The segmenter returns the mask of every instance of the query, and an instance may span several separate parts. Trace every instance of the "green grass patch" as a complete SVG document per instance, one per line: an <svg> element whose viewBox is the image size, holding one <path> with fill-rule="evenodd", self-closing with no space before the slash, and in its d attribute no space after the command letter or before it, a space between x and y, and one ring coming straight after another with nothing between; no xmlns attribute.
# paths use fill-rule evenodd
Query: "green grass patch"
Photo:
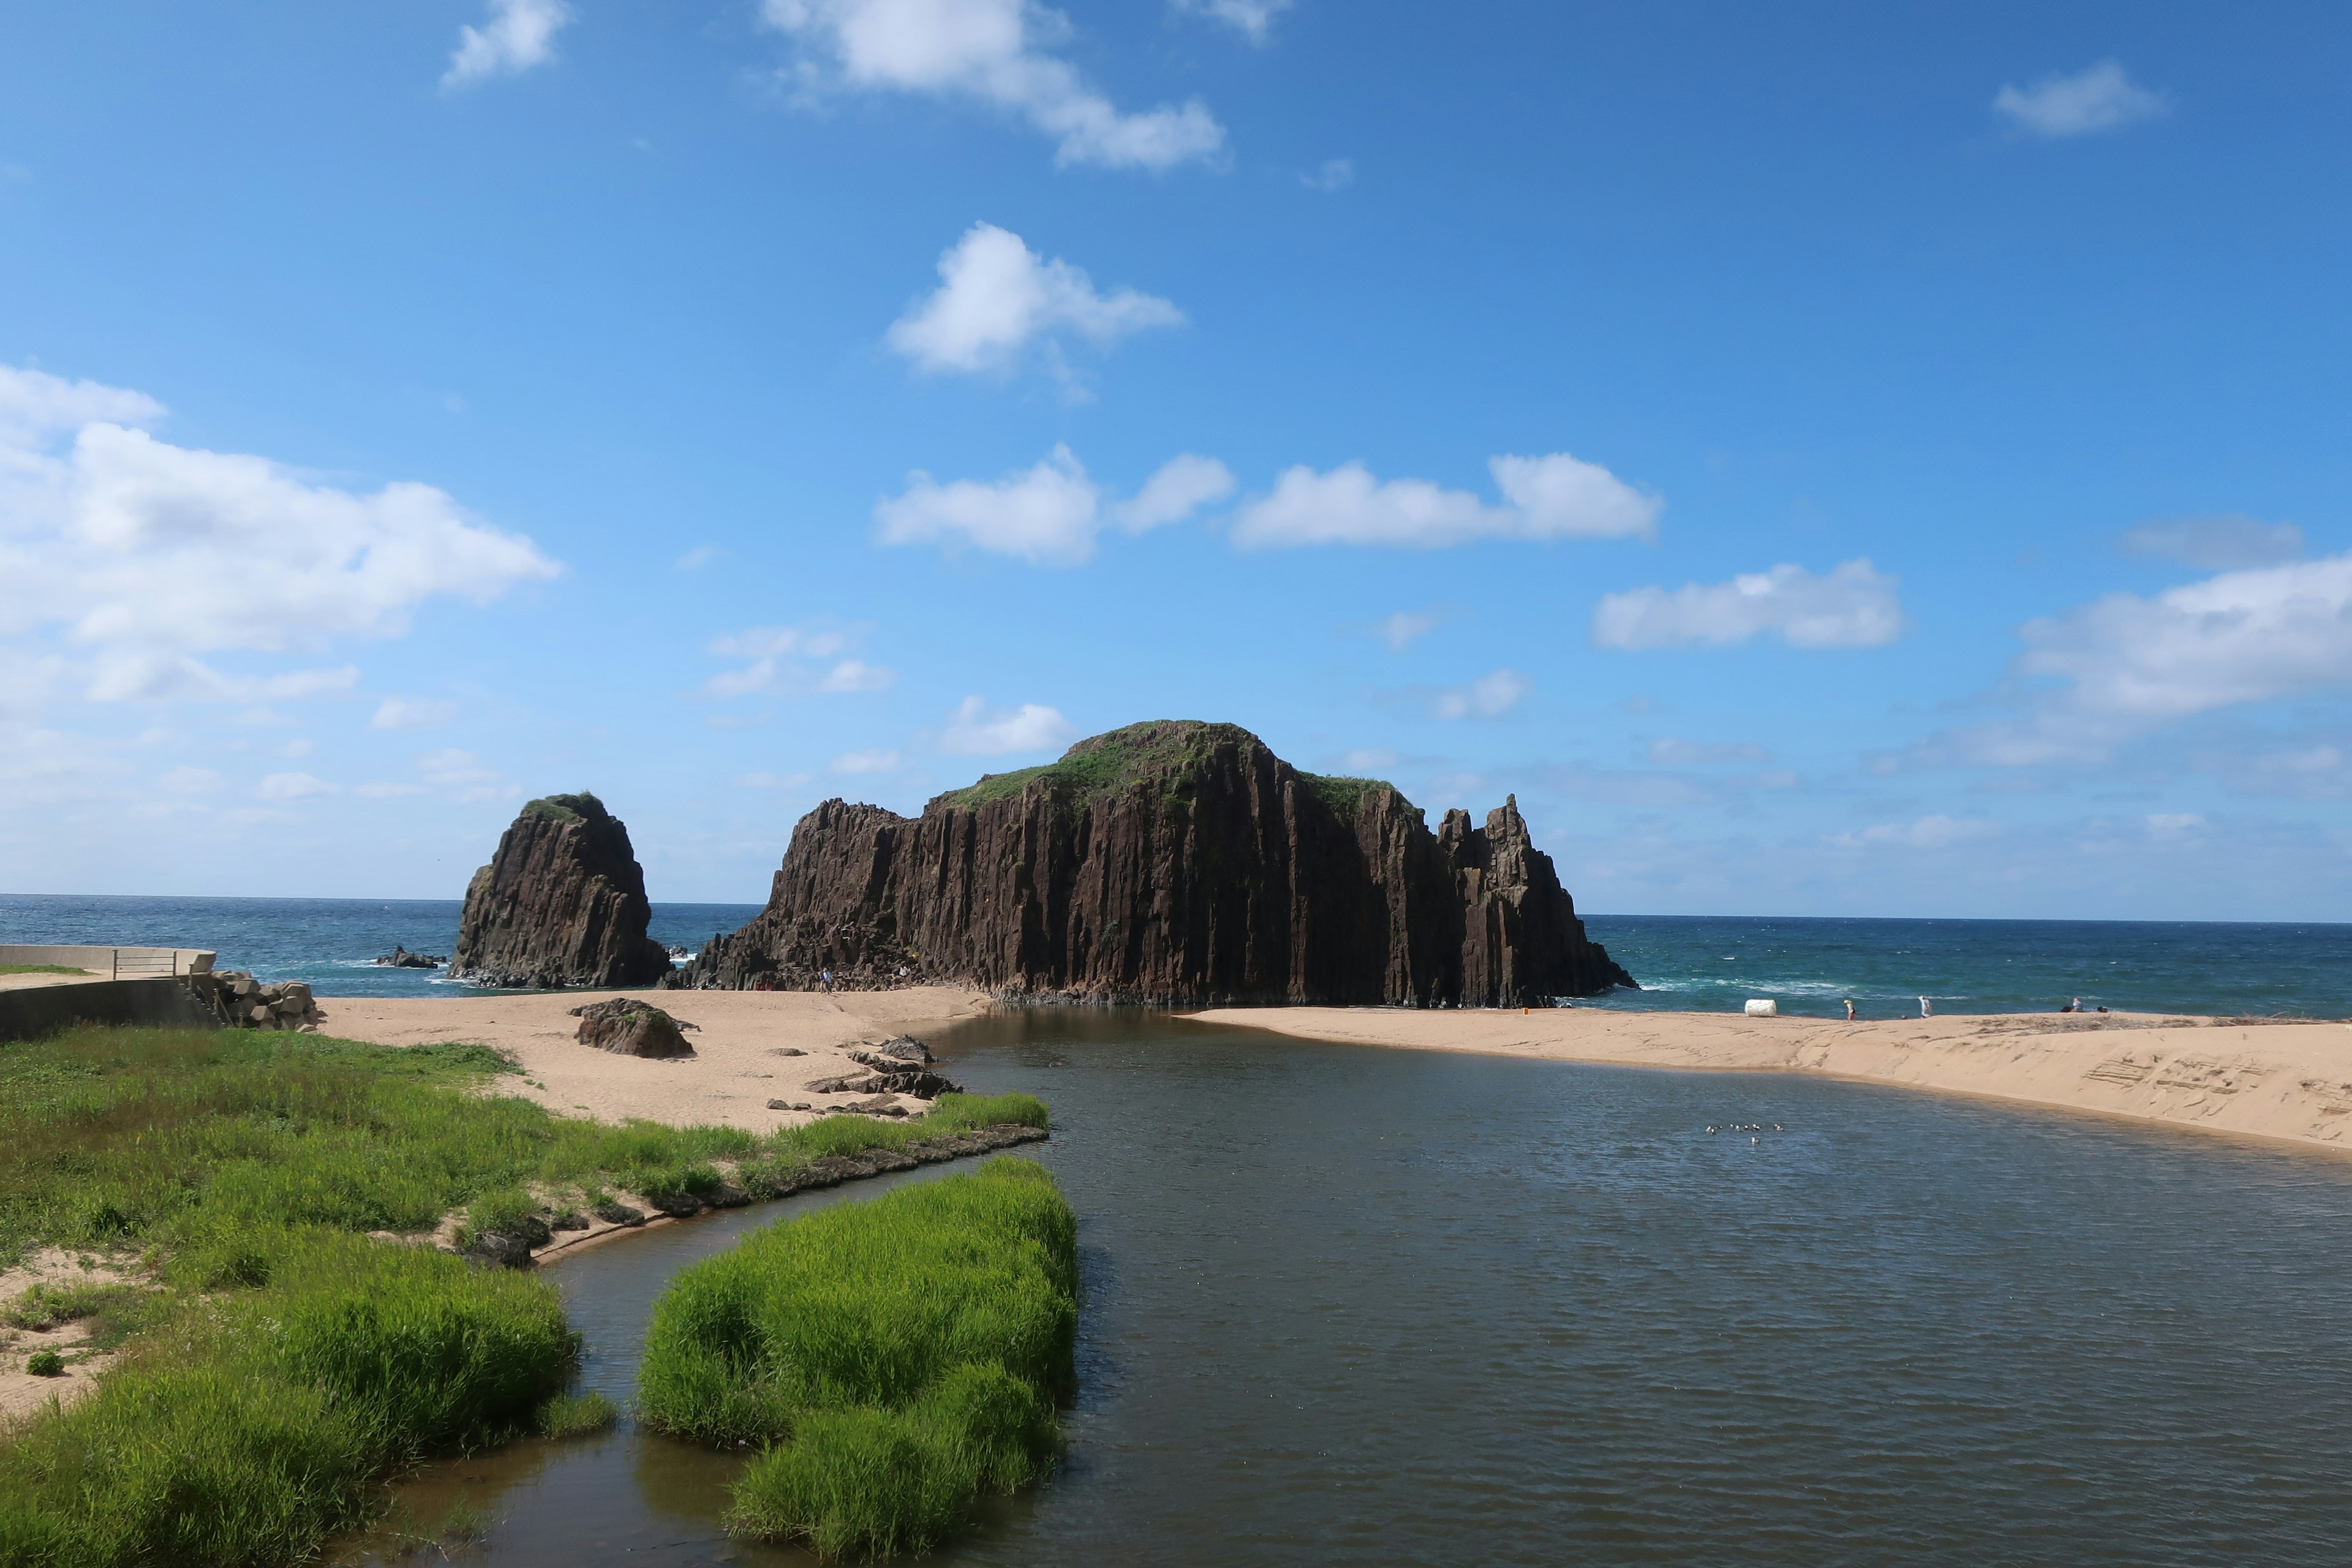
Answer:
<svg viewBox="0 0 2352 1568"><path fill-rule="evenodd" d="M1075 1220L1048 1173L1034 1162L1000 1158L977 1170L774 1226L677 1276L656 1308L640 1378L640 1412L653 1427L713 1445L757 1444L763 1451L735 1485L730 1521L740 1532L765 1539L801 1539L829 1558L922 1551L956 1530L982 1493L1012 1490L1040 1474L1059 1449L1055 1405L1071 1388L1076 1317Z"/></svg>
<svg viewBox="0 0 2352 1568"><path fill-rule="evenodd" d="M612 1429L618 1420L618 1409L605 1395L593 1391L558 1395L541 1406L537 1418L537 1429L541 1436L560 1439L588 1436Z"/></svg>
<svg viewBox="0 0 2352 1568"><path fill-rule="evenodd" d="M0 975L35 974L82 975L95 973L81 967L50 964L0 964Z"/></svg>
<svg viewBox="0 0 2352 1568"><path fill-rule="evenodd" d="M26 1371L30 1375L48 1377L62 1376L66 1371L66 1364L61 1355L54 1351L41 1351L34 1353L26 1362Z"/></svg>
<svg viewBox="0 0 2352 1568"><path fill-rule="evenodd" d="M779 1192L812 1160L1004 1121L1044 1126L1045 1108L1027 1097L944 1097L934 1117L910 1125L841 1116L766 1138L735 1129L562 1120L530 1100L492 1092L512 1062L476 1045L384 1048L319 1036L78 1026L43 1041L0 1043L0 1264L44 1244L103 1253L146 1270L142 1283L88 1282L37 1288L6 1306L11 1322L37 1329L80 1321L93 1348L122 1348L123 1360L86 1400L0 1439L0 1564L76 1568L154 1563L253 1567L306 1558L329 1535L364 1521L385 1474L423 1458L596 1417L593 1408L557 1404L575 1352L555 1293L530 1276L475 1268L430 1248L385 1245L359 1232L425 1233L462 1211L471 1230L504 1229L536 1213L550 1192L713 1192L727 1161Z"/></svg>

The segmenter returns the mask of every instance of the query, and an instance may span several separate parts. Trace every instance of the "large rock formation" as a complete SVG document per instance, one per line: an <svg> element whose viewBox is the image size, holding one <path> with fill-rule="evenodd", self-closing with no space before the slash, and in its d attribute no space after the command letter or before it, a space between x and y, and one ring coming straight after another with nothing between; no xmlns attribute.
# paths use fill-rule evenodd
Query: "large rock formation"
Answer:
<svg viewBox="0 0 2352 1568"><path fill-rule="evenodd" d="M672 964L664 948L646 937L651 911L625 827L593 795L554 795L529 803L503 836L491 863L478 870L468 888L449 977L500 987L620 986L649 984L669 973Z"/></svg>
<svg viewBox="0 0 2352 1568"><path fill-rule="evenodd" d="M798 823L764 911L735 934L715 938L667 985L806 989L828 968L837 987L861 989L917 981L978 985L1017 999L1190 1004L1253 1003L1523 1005L1634 984L1586 934L1547 856L1533 848L1514 801L1490 814L1482 831L1456 810L1433 836L1419 811L1386 783L1299 773L1236 726L1160 721L1079 742L1056 764L984 779L932 800L916 820L877 807L829 800Z"/></svg>

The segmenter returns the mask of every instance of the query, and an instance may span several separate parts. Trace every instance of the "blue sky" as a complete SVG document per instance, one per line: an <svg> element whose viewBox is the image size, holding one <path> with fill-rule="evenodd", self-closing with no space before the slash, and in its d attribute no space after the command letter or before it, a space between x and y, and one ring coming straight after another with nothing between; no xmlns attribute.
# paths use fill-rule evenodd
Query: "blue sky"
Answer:
<svg viewBox="0 0 2352 1568"><path fill-rule="evenodd" d="M1015 0L407 0L395 4L26 8L0 65L0 885L13 891L455 897L527 795L593 787L629 822L656 899L757 901L797 816L835 793L913 812L932 794L1145 717L1230 719L1305 768L1385 775L1432 812L1517 797L1588 910L2334 920L2352 889L2352 326L2347 310L2352 26L2339 7L1963 6L1417 6L1268 0L1024 6Z"/></svg>

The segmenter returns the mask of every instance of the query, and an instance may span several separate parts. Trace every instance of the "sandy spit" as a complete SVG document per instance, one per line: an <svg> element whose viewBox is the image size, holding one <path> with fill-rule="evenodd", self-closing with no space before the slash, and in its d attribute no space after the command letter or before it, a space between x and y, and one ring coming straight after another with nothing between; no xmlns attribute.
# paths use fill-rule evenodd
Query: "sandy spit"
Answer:
<svg viewBox="0 0 2352 1568"><path fill-rule="evenodd" d="M809 1092L812 1080L863 1070L845 1055L853 1047L947 1026L986 1011L991 1002L983 994L947 988L914 987L888 992L841 993L630 990L417 998L320 997L322 1034L389 1047L457 1041L513 1051L523 1075L499 1079L498 1092L523 1095L560 1113L614 1121L638 1118L675 1124L725 1124L763 1133L814 1120L840 1099ZM637 997L698 1028L686 1035L697 1053L691 1058L656 1061L615 1055L579 1044L571 1009L617 994ZM805 1112L770 1110L771 1098L812 1105Z"/></svg>
<svg viewBox="0 0 2352 1568"><path fill-rule="evenodd" d="M1454 1011L1297 1007L1213 1009L1186 1016L1320 1041L1665 1068L1798 1072L2019 1101L2312 1145L2352 1149L2352 1026L2335 1023L2280 1024L2136 1015L2019 1015L1859 1022L1691 1013L1632 1013L1587 1008Z"/></svg>

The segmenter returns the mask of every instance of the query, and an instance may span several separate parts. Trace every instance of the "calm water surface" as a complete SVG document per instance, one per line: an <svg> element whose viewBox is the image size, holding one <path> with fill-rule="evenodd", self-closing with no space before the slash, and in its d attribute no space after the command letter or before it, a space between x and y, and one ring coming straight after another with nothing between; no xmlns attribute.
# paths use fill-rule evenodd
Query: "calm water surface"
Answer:
<svg viewBox="0 0 2352 1568"><path fill-rule="evenodd" d="M1056 1137L1040 1149L1079 1212L1085 1300L1069 1463L936 1562L1004 1565L1425 1563L2062 1564L2343 1563L2352 1519L2352 1163L2193 1134L1831 1082L1634 1070L1315 1046L1134 1015L1040 1012L984 1020L933 1040L973 1089L1034 1090L1054 1103ZM437 1468L407 1494L424 1518L467 1496L499 1521L470 1559L504 1564L800 1563L797 1553L730 1544L716 1523L733 1461L629 1430ZM587 1382L625 1400L647 1309L669 1272L777 1211L701 1220L594 1251L553 1268L592 1343Z"/></svg>

